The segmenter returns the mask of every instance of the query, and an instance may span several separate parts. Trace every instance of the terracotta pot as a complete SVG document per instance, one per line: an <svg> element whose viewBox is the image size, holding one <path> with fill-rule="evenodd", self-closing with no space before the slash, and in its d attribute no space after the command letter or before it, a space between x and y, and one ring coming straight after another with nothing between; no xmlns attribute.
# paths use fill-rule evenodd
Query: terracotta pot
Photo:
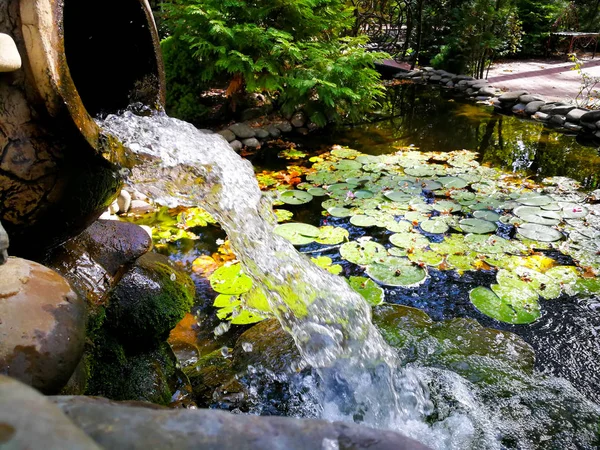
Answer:
<svg viewBox="0 0 600 450"><path fill-rule="evenodd" d="M157 31L148 2L144 0L105 0L94 2L75 0L0 0L0 32L9 35L15 42L22 60L21 68L11 72L0 72L0 219L11 237L11 254L32 256L77 234L99 216L115 197L121 182L115 167L111 162L109 141L102 134L93 119L96 115L115 112L136 101L164 104L164 75Z"/></svg>

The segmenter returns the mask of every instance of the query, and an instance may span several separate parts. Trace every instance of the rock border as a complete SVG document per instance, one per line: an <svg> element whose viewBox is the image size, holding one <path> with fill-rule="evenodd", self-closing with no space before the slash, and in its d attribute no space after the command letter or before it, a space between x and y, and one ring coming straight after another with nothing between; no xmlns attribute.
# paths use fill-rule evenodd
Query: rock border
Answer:
<svg viewBox="0 0 600 450"><path fill-rule="evenodd" d="M600 110L588 110L566 102L547 102L543 96L532 94L524 90L502 92L484 79L477 79L467 75L458 75L442 70L437 70L430 67L395 74L394 79L404 79L419 83L438 85L450 89L454 89L463 93L468 97L483 102L488 101L497 110L502 112L532 119L541 122L566 133L574 133L600 140Z"/></svg>

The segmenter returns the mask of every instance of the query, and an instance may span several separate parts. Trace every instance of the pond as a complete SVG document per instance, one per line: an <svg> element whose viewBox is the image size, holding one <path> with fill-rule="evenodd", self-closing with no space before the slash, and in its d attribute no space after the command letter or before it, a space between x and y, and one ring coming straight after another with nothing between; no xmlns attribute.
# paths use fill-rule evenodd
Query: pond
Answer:
<svg viewBox="0 0 600 450"><path fill-rule="evenodd" d="M564 382L544 375L566 378L585 398L600 403L600 296L600 205L586 194L600 185L600 159L597 148L541 124L495 113L492 107L465 101L449 92L424 86L404 85L390 88L384 106L371 123L296 139L294 143L277 142L250 156L262 190L273 199L280 224L275 230L320 266L351 281L351 285L374 306L384 302L420 309L375 307L375 321L387 339L401 348L405 365L431 365L431 396L448 396L448 385L436 385L436 369L450 369L478 386L480 397L499 403L516 386L505 381L518 379L531 389L521 396L529 409L539 407L540 436L530 438L539 445L548 437L556 448L567 448L555 427L598 421ZM200 288L196 316L187 318L174 332L171 339L184 367L193 366L215 349L225 358L240 334L269 313L269 306L249 295L251 285L240 287L241 273L223 232L203 210L178 208L136 220L153 227L157 248L188 269ZM268 370L260 383L250 382L260 405L253 412L311 416L297 404L319 402L308 394L312 377L298 366L295 371L306 376L282 379ZM511 437L510 426L519 423L519 412L504 424L502 445L521 449L523 434L531 431L533 424ZM533 378L518 378L513 369L528 371L529 353L522 341L492 330L507 331L518 335L536 351ZM556 405L562 412L570 400L573 411L556 423L546 403ZM215 394L208 406L237 409ZM542 399L540 392L554 392L561 400ZM575 447L591 448L591 440L583 437ZM520 408L510 402L498 408ZM434 416L445 416L438 405ZM242 304L250 305L250 312L241 310ZM240 384L253 376L239 377Z"/></svg>

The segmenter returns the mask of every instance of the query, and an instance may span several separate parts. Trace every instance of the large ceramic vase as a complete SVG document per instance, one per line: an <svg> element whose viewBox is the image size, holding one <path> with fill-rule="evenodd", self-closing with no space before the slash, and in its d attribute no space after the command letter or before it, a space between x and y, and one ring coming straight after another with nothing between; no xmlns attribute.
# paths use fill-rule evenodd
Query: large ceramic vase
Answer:
<svg viewBox="0 0 600 450"><path fill-rule="evenodd" d="M11 239L11 254L31 257L77 234L100 215L113 200L121 183L118 174L108 155L107 141L92 119L99 115L117 112L135 101L164 104L164 77L157 30L147 0L0 0L0 33L14 42L22 63L18 69L0 70L0 219Z"/></svg>

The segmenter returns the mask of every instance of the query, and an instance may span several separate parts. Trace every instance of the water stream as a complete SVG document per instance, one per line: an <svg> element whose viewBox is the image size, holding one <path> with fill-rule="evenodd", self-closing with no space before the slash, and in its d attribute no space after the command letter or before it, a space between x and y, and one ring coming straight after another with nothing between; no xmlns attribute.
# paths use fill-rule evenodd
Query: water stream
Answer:
<svg viewBox="0 0 600 450"><path fill-rule="evenodd" d="M260 192L250 163L237 155L219 135L205 133L186 123L159 113L144 118L128 111L120 115L112 115L99 122L105 131L118 137L131 153L128 158L136 161L129 176L131 182L159 203L168 206L201 206L211 213L227 233L232 248L256 286L262 289L282 326L294 339L306 364L318 370L322 417L333 420L353 420L377 427L396 429L437 449L504 448L499 437L514 433L517 440L540 442L549 430L557 431L552 448L593 448L594 421L597 429L597 406L588 403L566 382L551 380L540 383L507 378L505 392L495 393L478 389L455 373L443 370L403 366L395 351L389 347L371 321L371 308L342 279L318 268L286 241L272 232L275 222L271 204ZM523 391L516 401L512 396L517 383ZM585 444L576 447L564 446L575 439ZM515 448L537 448L519 443ZM584 424L579 428L572 426L573 421ZM435 386L435 392L429 392L427 386Z"/></svg>

